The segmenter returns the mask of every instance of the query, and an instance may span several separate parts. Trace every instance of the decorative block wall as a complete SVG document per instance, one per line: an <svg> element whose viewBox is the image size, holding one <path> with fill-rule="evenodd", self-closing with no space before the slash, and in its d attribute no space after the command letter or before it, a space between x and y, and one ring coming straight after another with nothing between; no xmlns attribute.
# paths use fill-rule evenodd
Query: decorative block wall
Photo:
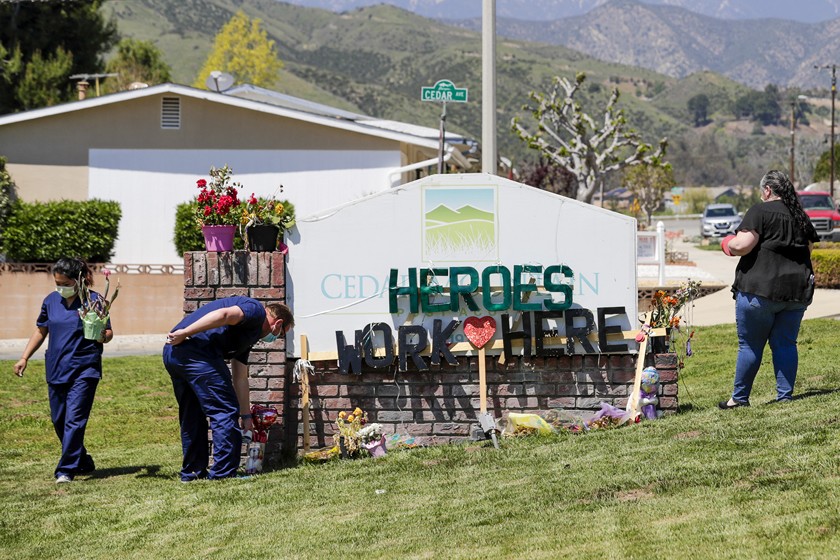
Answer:
<svg viewBox="0 0 840 560"><path fill-rule="evenodd" d="M405 372L364 367L362 375L340 373L336 361L312 362L316 372L310 376L310 432L312 448L331 446L335 420L339 412L361 407L367 412L370 421L383 424L386 433L410 434L420 444L436 444L469 439L479 408L478 357L458 356L458 366L443 364L422 372L412 368ZM533 412L555 408L586 412L597 411L602 401L624 408L633 385L637 356L628 354L562 356L558 358L518 358L505 364L498 364L498 356L487 356L488 411L498 418L505 412ZM231 295L246 295L265 302L285 302L285 259L281 253L254 253L237 251L230 253L200 252L186 253L184 259L184 312L189 313L204 303ZM281 412L282 423L272 429L266 451L268 464L280 458L280 452L293 453L303 447L300 385L293 380L293 363L286 361L285 340L279 339L271 344L257 343L250 355L249 371L252 403L273 405ZM678 403L677 358L675 354L647 355L660 372L659 408L667 412L676 411Z"/></svg>

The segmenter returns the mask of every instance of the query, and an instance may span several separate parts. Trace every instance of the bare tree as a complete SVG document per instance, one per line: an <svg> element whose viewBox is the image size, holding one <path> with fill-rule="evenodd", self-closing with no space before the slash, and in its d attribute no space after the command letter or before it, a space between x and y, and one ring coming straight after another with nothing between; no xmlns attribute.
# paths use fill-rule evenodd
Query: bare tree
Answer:
<svg viewBox="0 0 840 560"><path fill-rule="evenodd" d="M585 74L578 72L574 84L565 78L555 76L552 89L548 94L530 92L529 96L533 105L527 105L523 108L530 111L539 129L535 134L521 125L517 117L512 120L512 129L529 147L537 150L545 157L570 171L577 179L577 199L589 203L599 188L602 201L605 174L630 166L644 164L655 166L662 166L668 139L662 139L655 151L650 145L642 142L636 132L626 127L626 119L622 110L615 107L620 93L615 87L604 111L603 123L600 129L574 98L585 79Z"/></svg>

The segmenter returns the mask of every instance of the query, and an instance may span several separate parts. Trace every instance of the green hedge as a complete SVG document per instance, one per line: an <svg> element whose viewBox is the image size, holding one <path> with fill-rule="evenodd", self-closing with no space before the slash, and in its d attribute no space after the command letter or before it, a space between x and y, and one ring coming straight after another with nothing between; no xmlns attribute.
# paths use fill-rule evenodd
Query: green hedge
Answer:
<svg viewBox="0 0 840 560"><path fill-rule="evenodd" d="M193 251L203 251L205 247L203 237L200 228L195 219L195 212L198 203L194 201L179 204L176 208L174 238L173 240L177 254L182 255L186 252Z"/></svg>
<svg viewBox="0 0 840 560"><path fill-rule="evenodd" d="M196 221L195 217L198 204L196 201L192 201L179 204L176 208L174 236L173 240L175 245L175 249L178 255L182 255L186 252L193 251L205 251L205 245L203 236L200 225ZM233 242L236 249L241 249L245 246L238 228Z"/></svg>
<svg viewBox="0 0 840 560"><path fill-rule="evenodd" d="M63 256L78 257L90 262L108 262L112 256L121 214L119 202L95 200L73 201L68 200L40 203L15 202L3 233L3 250L8 261L27 262L54 262Z"/></svg>
<svg viewBox="0 0 840 560"><path fill-rule="evenodd" d="M2 247L2 237L6 227L6 223L12 211L14 204L17 199L16 186L10 175L6 169L6 158L0 155L0 247Z"/></svg>
<svg viewBox="0 0 840 560"><path fill-rule="evenodd" d="M821 288L840 289L840 249L820 249L818 248L813 250L811 257L815 273L816 287Z"/></svg>

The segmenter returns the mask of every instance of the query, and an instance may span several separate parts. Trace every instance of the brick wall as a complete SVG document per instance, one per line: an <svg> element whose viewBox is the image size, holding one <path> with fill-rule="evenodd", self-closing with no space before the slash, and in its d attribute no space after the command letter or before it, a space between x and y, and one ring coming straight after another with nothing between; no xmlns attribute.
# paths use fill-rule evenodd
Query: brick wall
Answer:
<svg viewBox="0 0 840 560"><path fill-rule="evenodd" d="M310 431L312 448L331 446L335 419L340 411L346 411L358 406L367 412L370 421L382 424L386 434L397 433L411 435L420 444L437 444L469 439L479 408L479 379L477 358L460 356L458 366L430 366L430 371L421 372L413 369L403 372L365 367L361 375L339 373L336 361L314 362L315 374L310 376ZM578 412L583 416L599 411L601 401L623 408L634 383L636 356L625 354L607 355L580 355L546 359L520 358L503 365L497 364L498 357L488 355L486 363L488 394L488 411L498 418L505 412L534 412L560 408ZM677 388L677 356L673 354L658 354L647 358L660 372L659 408L667 412L676 411L678 401ZM299 404L299 385L290 383L285 423L299 422L297 426L287 425L287 431L298 434L297 447L302 447L302 428Z"/></svg>
<svg viewBox="0 0 840 560"><path fill-rule="evenodd" d="M397 372L396 368L376 369L365 366L361 375L340 373L336 361L314 362L315 373L311 377L310 435L312 448L331 446L334 422L339 412L361 407L367 412L370 421L383 424L386 433L411 434L418 443L431 444L469 439L479 408L478 357L459 356L459 365L431 365L429 371L417 371L410 363L408 372ZM498 364L498 356L487 356L488 411L498 418L506 411L527 412L560 408L584 413L597 411L602 400L621 408L625 405L634 380L637 356L628 354L562 356L558 358L518 358L505 364ZM236 251L231 253L195 252L185 254L184 289L184 312L191 312L205 302L231 295L246 295L265 302L285 301L285 263L283 254ZM302 422L299 384L293 380L293 363L286 363L285 342L281 339L270 344L258 343L250 354L249 371L252 403L276 406L283 421L272 429L266 451L269 462L279 457L281 448L290 453L302 447ZM660 409L669 412L677 409L677 357L673 353L648 356L660 372Z"/></svg>

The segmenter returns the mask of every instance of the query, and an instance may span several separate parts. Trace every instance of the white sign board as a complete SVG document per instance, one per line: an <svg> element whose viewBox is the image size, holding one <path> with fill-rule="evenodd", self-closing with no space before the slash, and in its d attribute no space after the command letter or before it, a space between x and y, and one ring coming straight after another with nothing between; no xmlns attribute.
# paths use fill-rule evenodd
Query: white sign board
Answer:
<svg viewBox="0 0 840 560"><path fill-rule="evenodd" d="M469 317L492 316L498 324L494 340L501 340L504 315L510 331L522 330L523 314L535 326L533 310L568 308L558 317L541 319L542 330L563 337L569 324L561 315L574 316L573 325L586 324L586 314L598 324L601 309L613 331L636 327L636 228L634 219L496 176L484 174L435 175L306 217L300 217L286 240L290 247L287 268L287 299L293 308L297 323L286 347L296 356L300 335L307 335L312 354L338 352L337 331L351 346L357 333L372 323L384 323L393 330L395 345L399 327L423 326L431 336L436 318L445 326L453 320L461 322L446 343L465 342L462 323ZM576 346L580 352L601 352L596 341L592 350ZM487 346L489 353L499 353L498 344Z"/></svg>

